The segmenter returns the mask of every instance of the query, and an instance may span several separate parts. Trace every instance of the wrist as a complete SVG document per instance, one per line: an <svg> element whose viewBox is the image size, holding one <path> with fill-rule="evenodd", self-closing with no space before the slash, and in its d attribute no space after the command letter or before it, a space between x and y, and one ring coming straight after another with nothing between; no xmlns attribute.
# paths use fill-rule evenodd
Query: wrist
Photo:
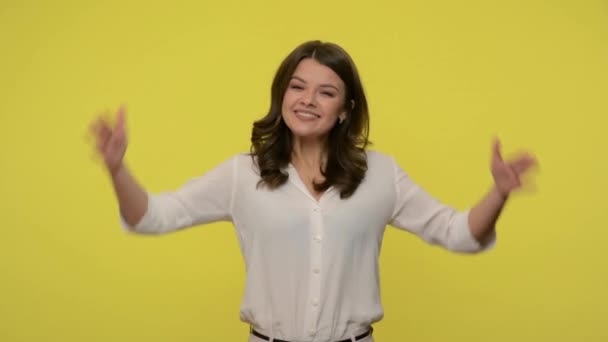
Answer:
<svg viewBox="0 0 608 342"><path fill-rule="evenodd" d="M124 173L125 169L125 167L124 163L121 162L120 164L112 168L108 168L108 170L112 178L115 178L120 176L120 174Z"/></svg>
<svg viewBox="0 0 608 342"><path fill-rule="evenodd" d="M495 184L491 191L492 194L496 197L504 201L506 201L508 198L511 192L502 190Z"/></svg>

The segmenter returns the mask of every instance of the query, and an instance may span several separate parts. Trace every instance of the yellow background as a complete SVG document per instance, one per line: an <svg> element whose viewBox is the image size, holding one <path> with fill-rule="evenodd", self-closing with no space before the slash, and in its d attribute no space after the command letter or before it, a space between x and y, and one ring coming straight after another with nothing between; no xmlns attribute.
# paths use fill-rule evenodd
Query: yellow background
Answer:
<svg viewBox="0 0 608 342"><path fill-rule="evenodd" d="M152 192L171 189L249 147L251 123L268 110L270 82L279 63L297 44L314 38L340 43L356 59L371 107L371 137L377 150L393 155L415 180L435 196L461 209L475 204L492 185L489 164L491 137L499 135L507 155L524 148L536 154L541 166L530 184L536 187L513 197L499 223L499 244L488 254L462 257L425 244L416 237L390 227L386 233L381 258L382 295L386 318L376 325L375 341L608 341L607 193L606 120L608 105L608 1L325 1L201 1L197 2L47 1L0 1L0 190L2 194L0 244L0 341L246 341L249 327L239 321L238 311L244 284L244 265L231 224L213 224L159 237L132 236L121 232L112 187L87 138L88 123L100 112L127 103L130 144L126 159L139 180Z"/></svg>

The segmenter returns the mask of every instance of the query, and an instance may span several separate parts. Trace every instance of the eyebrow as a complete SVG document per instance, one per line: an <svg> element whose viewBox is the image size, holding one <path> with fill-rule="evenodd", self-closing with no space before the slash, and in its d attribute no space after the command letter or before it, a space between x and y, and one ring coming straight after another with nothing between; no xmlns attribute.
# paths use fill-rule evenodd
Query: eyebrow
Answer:
<svg viewBox="0 0 608 342"><path fill-rule="evenodd" d="M333 88L337 91L339 91L338 87L335 86L331 84L321 84L320 87L329 87ZM292 79L295 79L304 83L308 83L305 80L297 76L293 76Z"/></svg>

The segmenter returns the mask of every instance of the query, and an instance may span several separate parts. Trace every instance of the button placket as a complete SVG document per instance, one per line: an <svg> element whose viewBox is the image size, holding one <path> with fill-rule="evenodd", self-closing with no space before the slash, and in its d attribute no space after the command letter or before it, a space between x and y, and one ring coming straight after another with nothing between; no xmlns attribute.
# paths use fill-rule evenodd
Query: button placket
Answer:
<svg viewBox="0 0 608 342"><path fill-rule="evenodd" d="M309 320L308 324L310 333L312 334L316 333L316 328L320 312L321 284L322 246L322 230L323 226L322 215L322 211L319 205L315 204L312 209L312 217L311 219L312 227L311 231L312 237L310 241L310 261L311 273L309 285L310 292L309 293Z"/></svg>

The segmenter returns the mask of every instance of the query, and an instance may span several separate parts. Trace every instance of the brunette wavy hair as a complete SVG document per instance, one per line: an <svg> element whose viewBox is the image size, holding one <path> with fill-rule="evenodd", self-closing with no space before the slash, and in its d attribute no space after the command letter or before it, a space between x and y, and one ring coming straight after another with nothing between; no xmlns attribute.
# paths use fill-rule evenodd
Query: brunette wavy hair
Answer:
<svg viewBox="0 0 608 342"><path fill-rule="evenodd" d="M342 124L335 124L328 134L327 149L327 161L324 169L320 170L325 179L322 183L314 183L315 190L321 192L332 186L339 190L342 199L350 197L364 179L367 168L366 147L372 143L368 140L369 130L369 120L368 105L360 78L354 62L345 50L335 44L316 40L303 43L292 51L283 61L276 72L271 89L271 104L267 115L253 124L251 140L251 155L259 170L261 178L257 185L266 185L271 189L277 188L287 181L288 175L284 170L290 162L292 150L292 133L282 119L282 105L285 92L296 68L303 59L311 58L333 70L344 82L346 91L344 105L348 113Z"/></svg>

